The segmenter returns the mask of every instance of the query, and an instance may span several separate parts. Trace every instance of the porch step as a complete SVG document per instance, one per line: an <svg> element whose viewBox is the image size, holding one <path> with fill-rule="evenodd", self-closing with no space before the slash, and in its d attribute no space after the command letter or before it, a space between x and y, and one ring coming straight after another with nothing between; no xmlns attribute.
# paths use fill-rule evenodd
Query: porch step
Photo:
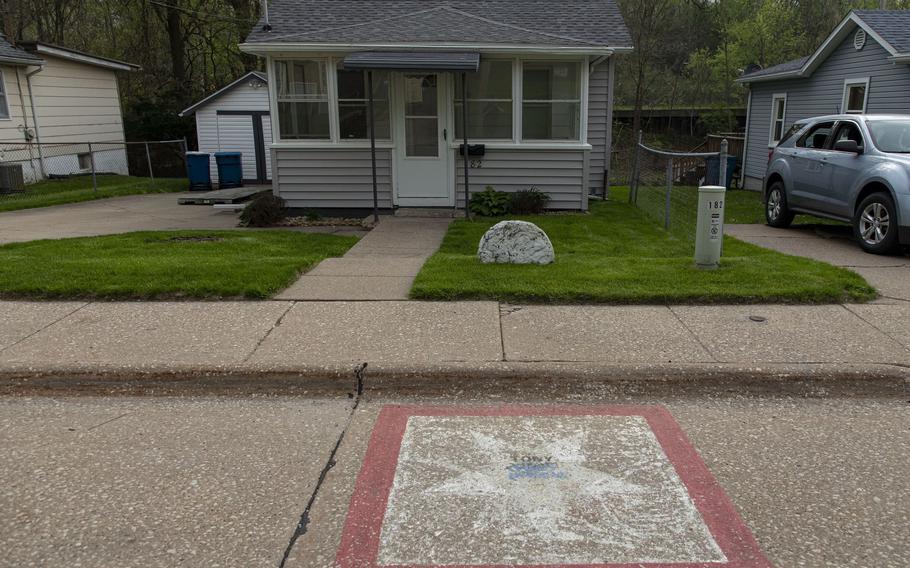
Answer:
<svg viewBox="0 0 910 568"><path fill-rule="evenodd" d="M406 207L400 207L395 210L395 217L420 218L456 218L465 216L463 211L450 208L428 208Z"/></svg>

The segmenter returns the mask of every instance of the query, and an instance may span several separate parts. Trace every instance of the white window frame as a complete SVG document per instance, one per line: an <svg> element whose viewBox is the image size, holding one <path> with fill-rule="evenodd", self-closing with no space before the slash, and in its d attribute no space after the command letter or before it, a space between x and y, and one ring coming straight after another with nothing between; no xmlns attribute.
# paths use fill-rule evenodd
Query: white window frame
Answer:
<svg viewBox="0 0 910 568"><path fill-rule="evenodd" d="M337 111L337 95L333 59L329 57L307 56L291 56L273 59L269 71L274 80L269 81L273 112L273 137L276 143L281 143L299 145L323 146L338 142L339 130ZM329 138L307 139L282 138L280 130L280 114L278 94L279 88L278 69L277 62L294 62L296 61L310 61L322 63L325 75L327 104L329 116Z"/></svg>
<svg viewBox="0 0 910 568"><path fill-rule="evenodd" d="M481 143L485 142L500 143L512 141L516 140L517 134L515 126L516 116L516 106L517 94L515 82L515 68L520 64L519 60L511 58L499 58L492 57L484 59L486 61L509 62L511 75L511 97L510 101L512 110L512 131L510 136L502 138L478 138L477 141ZM457 116L456 110L457 104L462 94L457 85L459 77L453 80L453 85L454 91L452 99L452 117ZM469 105L473 102L503 102L507 99L494 99L490 98L478 99L474 99L468 98ZM457 119L453 125L453 131L457 140L460 135L458 129L462 127Z"/></svg>
<svg viewBox="0 0 910 568"><path fill-rule="evenodd" d="M845 79L843 91L841 110L843 114L863 114L866 112L869 94L869 89L870 77L863 77L859 78L851 78ZM864 95L862 110L848 110L849 92L851 87L856 87L859 86L864 86Z"/></svg>
<svg viewBox="0 0 910 568"><path fill-rule="evenodd" d="M0 121L11 121L12 119L11 110L9 102L9 96L5 81L5 76L2 69L0 71L0 99L2 99L2 108L5 109L5 114L0 114Z"/></svg>
<svg viewBox="0 0 910 568"><path fill-rule="evenodd" d="M514 137L518 146L549 145L558 145L587 144L587 114L589 82L589 66L587 57L581 59L571 58L527 57L521 59L517 72L517 81L519 88L519 94L515 102L516 110L519 120ZM523 135L523 109L525 100L523 90L524 63L545 63L547 62L569 62L578 64L579 74L579 100L562 99L546 101L550 102L577 102L579 106L579 128L578 139L526 139Z"/></svg>
<svg viewBox="0 0 910 568"><path fill-rule="evenodd" d="M334 71L329 73L333 76L329 80L334 84L328 89L336 94L330 101L330 112L335 113L335 121L337 124L337 132L333 134L332 142L341 145L361 145L370 141L370 137L364 138L342 138L340 134L340 109L341 103L340 94L338 90L338 72L344 69L339 65L342 60L341 58L334 58L332 62ZM395 139L394 128L393 85L393 71L385 71L388 75L387 85L388 89L387 96L387 102L389 109L389 137L376 138L377 144L384 143L390 143ZM365 86L367 82L366 75L367 71L360 71L364 76ZM358 101L361 99L343 99L346 101Z"/></svg>
<svg viewBox="0 0 910 568"><path fill-rule="evenodd" d="M769 148L774 148L780 143L780 139L776 140L774 139L775 127L776 122L781 121L781 138L786 131L785 127L786 123L787 93L777 93L772 95L771 102L771 109L768 145ZM782 102L783 106L783 111L779 120L777 117L778 102Z"/></svg>

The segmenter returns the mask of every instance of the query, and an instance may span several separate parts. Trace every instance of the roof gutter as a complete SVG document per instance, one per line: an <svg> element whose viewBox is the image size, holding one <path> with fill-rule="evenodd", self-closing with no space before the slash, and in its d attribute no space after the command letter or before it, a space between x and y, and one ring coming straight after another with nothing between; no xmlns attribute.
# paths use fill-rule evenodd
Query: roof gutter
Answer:
<svg viewBox="0 0 910 568"><path fill-rule="evenodd" d="M0 57L0 64L5 64L21 66L40 66L46 63L43 59L28 59L24 58L4 57Z"/></svg>
<svg viewBox="0 0 910 568"><path fill-rule="evenodd" d="M795 70L751 77L747 76L738 78L733 82L738 83L749 83L796 78L800 78L804 76L802 70L799 69Z"/></svg>
<svg viewBox="0 0 910 568"><path fill-rule="evenodd" d="M362 50L410 50L439 51L458 51L473 50L491 53L519 53L597 55L609 56L615 53L629 53L633 48L623 47L616 48L604 46L558 46L518 44L514 45L500 44L412 44L406 43L374 44L330 43L254 42L240 44L239 48L241 52L262 56L285 52L294 53L310 53L343 52Z"/></svg>
<svg viewBox="0 0 910 568"><path fill-rule="evenodd" d="M894 55L891 59L894 63L910 64L910 53L899 53Z"/></svg>

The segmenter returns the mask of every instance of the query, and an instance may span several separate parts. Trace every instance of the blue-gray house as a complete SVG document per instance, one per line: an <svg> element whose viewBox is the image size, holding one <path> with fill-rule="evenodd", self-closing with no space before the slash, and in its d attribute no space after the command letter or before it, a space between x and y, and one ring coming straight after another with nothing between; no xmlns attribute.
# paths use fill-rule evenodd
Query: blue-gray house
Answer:
<svg viewBox="0 0 910 568"><path fill-rule="evenodd" d="M745 188L760 190L769 154L794 121L815 116L843 113L910 114L910 10L855 10L851 11L812 55L743 75L738 81L749 87L746 135L743 170Z"/></svg>

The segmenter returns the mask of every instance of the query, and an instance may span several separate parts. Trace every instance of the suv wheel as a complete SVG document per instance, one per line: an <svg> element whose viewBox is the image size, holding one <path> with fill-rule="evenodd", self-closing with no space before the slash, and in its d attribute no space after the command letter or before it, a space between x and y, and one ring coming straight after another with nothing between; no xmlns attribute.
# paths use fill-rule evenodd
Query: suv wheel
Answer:
<svg viewBox="0 0 910 568"><path fill-rule="evenodd" d="M857 208L854 218L854 233L862 248L867 252L875 254L891 254L897 252L898 246L898 226L894 203L889 194L883 193L875 193L865 197Z"/></svg>
<svg viewBox="0 0 910 568"><path fill-rule="evenodd" d="M783 228L789 227L796 215L788 209L784 183L780 181L776 181L769 187L765 201L765 215L767 224L772 227Z"/></svg>

